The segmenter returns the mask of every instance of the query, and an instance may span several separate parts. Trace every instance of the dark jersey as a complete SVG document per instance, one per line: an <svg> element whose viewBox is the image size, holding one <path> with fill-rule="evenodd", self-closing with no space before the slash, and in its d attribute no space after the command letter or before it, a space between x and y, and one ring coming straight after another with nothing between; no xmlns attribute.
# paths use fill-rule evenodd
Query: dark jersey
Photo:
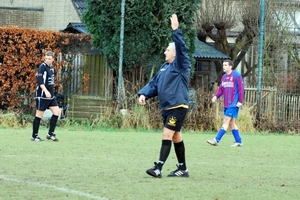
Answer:
<svg viewBox="0 0 300 200"><path fill-rule="evenodd" d="M179 28L173 31L173 40L175 44L176 50L176 55L175 60L171 63L164 63L160 68L156 75L150 80L148 84L141 89L138 93L138 96L145 95L146 99L158 96L160 104L162 110L166 110L181 107L188 108L189 102L189 92L188 88L189 82L191 65L187 50L183 36Z"/></svg>
<svg viewBox="0 0 300 200"><path fill-rule="evenodd" d="M37 74L37 83L38 85L36 89L35 96L37 98L39 97L46 98L45 92L41 89L40 85L43 84L44 84L47 89L50 93L52 98L54 98L54 70L53 66L49 66L44 62L39 66Z"/></svg>

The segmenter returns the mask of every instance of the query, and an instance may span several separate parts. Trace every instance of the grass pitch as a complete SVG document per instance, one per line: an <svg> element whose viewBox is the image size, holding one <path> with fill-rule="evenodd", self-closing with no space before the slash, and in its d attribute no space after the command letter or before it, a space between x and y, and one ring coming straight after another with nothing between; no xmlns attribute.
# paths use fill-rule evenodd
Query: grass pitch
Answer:
<svg viewBox="0 0 300 200"><path fill-rule="evenodd" d="M283 135L241 134L245 146L236 148L230 146L233 139L230 132L225 135L219 146L215 147L207 144L206 140L214 137L216 133L184 133L184 140L186 147L187 164L190 174L190 178L167 178L168 173L176 169L177 162L173 146L169 157L163 169L163 175L161 179L150 177L144 171L153 166L153 162L158 159L161 142L161 132L151 131L144 132L140 131L71 131L58 128L56 132L60 142L49 141L39 142L30 142L31 128L23 129L0 129L0 199L6 200L65 199L79 200L84 199L93 199L104 200L108 199L129 200L167 199L236 200L261 199L266 200L299 199L300 177L300 150L299 146L300 136ZM45 138L47 130L43 127L40 132L40 137Z"/></svg>

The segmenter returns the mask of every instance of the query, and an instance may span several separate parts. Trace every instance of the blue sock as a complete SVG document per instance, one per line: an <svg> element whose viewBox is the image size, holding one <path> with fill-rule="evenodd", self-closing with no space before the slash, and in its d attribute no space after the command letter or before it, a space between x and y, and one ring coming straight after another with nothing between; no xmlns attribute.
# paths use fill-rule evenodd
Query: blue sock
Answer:
<svg viewBox="0 0 300 200"><path fill-rule="evenodd" d="M227 132L226 131L222 126L217 134L216 138L215 138L218 143L220 143L218 142L222 139L223 135Z"/></svg>
<svg viewBox="0 0 300 200"><path fill-rule="evenodd" d="M241 137L240 137L238 129L233 129L232 132L234 138L236 143L242 143Z"/></svg>

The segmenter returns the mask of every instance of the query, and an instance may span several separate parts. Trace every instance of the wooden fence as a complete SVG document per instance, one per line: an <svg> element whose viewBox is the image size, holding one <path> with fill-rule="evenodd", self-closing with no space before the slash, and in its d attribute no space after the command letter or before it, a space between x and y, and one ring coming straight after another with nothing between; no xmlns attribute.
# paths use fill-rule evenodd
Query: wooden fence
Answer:
<svg viewBox="0 0 300 200"><path fill-rule="evenodd" d="M104 56L100 54L86 54L68 55L64 55L64 59L60 53L57 58L58 61L61 61L65 59L70 61L73 67L69 67L68 63L64 66L63 66L61 71L57 74L57 78L62 80L66 85L64 85L63 93L68 96L73 95L85 95L108 98L112 98L113 94L113 69L106 67L105 62ZM86 74L89 76L88 85L88 91L84 92L83 90L82 83L82 74ZM70 81L66 83L66 80Z"/></svg>
<svg viewBox="0 0 300 200"><path fill-rule="evenodd" d="M86 56L86 66L84 69L84 73L86 73L90 75L89 82L89 86L88 95L93 96L109 98L112 98L113 94L113 72L111 68L106 67L105 62L104 56L102 55L97 55L89 54L87 55Z"/></svg>
<svg viewBox="0 0 300 200"><path fill-rule="evenodd" d="M70 89L69 116L74 117L88 117L91 109L100 113L104 110L112 105L113 89L113 77L112 70L105 66L105 61L102 55L91 55L93 54L79 57L75 59L73 65L79 67L85 65L82 72L90 74L89 85L89 89L88 94L82 96L82 91L78 92L78 88L81 78L79 72L78 75L72 84ZM260 109L261 117L275 123L278 122L294 122L292 121L300 122L300 95L286 95L279 92L273 87L263 87L261 91L261 96ZM257 91L256 87L247 87L245 90L245 98L244 102L250 106L252 111L257 113ZM85 116L80 115L84 110L88 110L88 113L85 113ZM103 103L103 99L105 99L105 103ZM89 98L92 101L89 103ZM91 114L95 116L95 113ZM97 108L93 106L98 106Z"/></svg>
<svg viewBox="0 0 300 200"><path fill-rule="evenodd" d="M69 107L68 112L68 116L72 118L89 118L99 116L104 113L112 107L113 87L113 72L111 68L106 67L105 62L103 55L86 54L79 64L73 66L83 66L83 73L89 74L88 89L87 93L83 92L81 87L79 91L73 90L68 99L68 103ZM77 83L77 87L80 86L81 78L80 73L73 81Z"/></svg>
<svg viewBox="0 0 300 200"><path fill-rule="evenodd" d="M276 88L268 87L270 88L262 88L261 93L261 98L260 107L261 117L273 121L271 122L276 122L280 121L283 122L300 121L300 96L295 94L295 95L282 94L277 92ZM245 97L244 102L251 106L252 109L256 111L257 109L257 88L245 88Z"/></svg>

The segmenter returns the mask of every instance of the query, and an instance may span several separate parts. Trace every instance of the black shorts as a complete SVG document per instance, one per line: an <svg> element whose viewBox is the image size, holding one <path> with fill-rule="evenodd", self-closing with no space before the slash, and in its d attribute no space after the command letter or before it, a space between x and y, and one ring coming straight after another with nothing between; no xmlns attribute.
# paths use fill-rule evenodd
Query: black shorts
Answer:
<svg viewBox="0 0 300 200"><path fill-rule="evenodd" d="M178 108L177 108L169 110L164 110L162 111L162 115L163 119L164 127L169 129L172 130L176 131L180 131L185 118L187 113L187 109L185 108L180 108L182 107Z"/></svg>
<svg viewBox="0 0 300 200"><path fill-rule="evenodd" d="M50 108L48 107L58 106L58 104L56 100L56 98L50 98L52 99L48 98L39 97L35 98L36 102L36 109L38 110L45 111L45 110Z"/></svg>

